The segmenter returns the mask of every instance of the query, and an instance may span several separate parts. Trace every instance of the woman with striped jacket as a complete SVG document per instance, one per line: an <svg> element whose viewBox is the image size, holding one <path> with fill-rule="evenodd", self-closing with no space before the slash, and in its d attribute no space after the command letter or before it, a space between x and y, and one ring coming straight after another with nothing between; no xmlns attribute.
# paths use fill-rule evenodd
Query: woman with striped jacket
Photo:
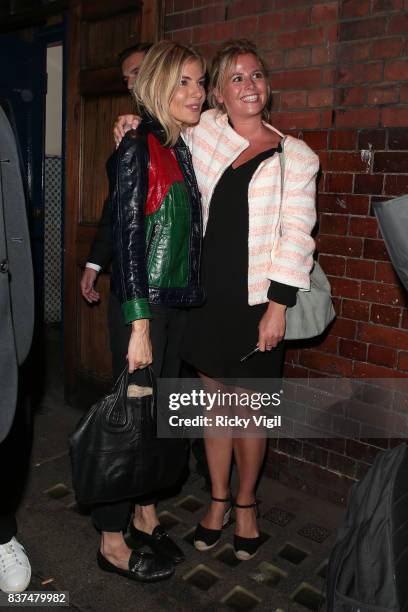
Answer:
<svg viewBox="0 0 408 612"><path fill-rule="evenodd" d="M265 64L252 43L243 39L224 44L215 58L210 75L209 98L212 109L201 115L200 123L187 134L203 205L204 240L202 258L202 283L207 297L203 307L191 310L181 356L200 373L205 390L213 392L221 388L218 379L235 379L226 381L230 392L235 387L256 387L256 382L247 380L240 385L238 379L279 378L282 372L286 308L295 305L297 290L309 290L309 276L313 261L314 242L310 235L316 220L315 203L315 180L319 165L318 158L304 142L289 136L285 140L285 177L281 203L281 169L279 157L283 135L269 124L270 91ZM260 543L256 517L255 488L265 456L266 440L262 433L256 437L235 437L237 433L220 438L208 430L205 439L206 454L212 483L212 498L207 513L195 531L195 547L199 550L208 550L217 544L231 511L230 479L231 461L235 458L239 476L239 488L235 499L236 519L234 550L238 559L247 560L255 555ZM256 347L257 351L243 363L240 359ZM217 411L225 414L225 408L220 406Z"/></svg>

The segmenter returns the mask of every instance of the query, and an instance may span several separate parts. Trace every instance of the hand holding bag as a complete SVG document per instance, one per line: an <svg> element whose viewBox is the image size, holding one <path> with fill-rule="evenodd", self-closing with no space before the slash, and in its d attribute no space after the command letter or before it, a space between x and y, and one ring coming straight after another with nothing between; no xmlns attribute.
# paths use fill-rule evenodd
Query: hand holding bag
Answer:
<svg viewBox="0 0 408 612"><path fill-rule="evenodd" d="M299 290L297 293L297 301L295 306L287 308L286 313L286 331L284 336L286 340L298 340L311 338L320 335L329 325L336 315L333 305L331 295L331 290L329 282L319 263L315 260L310 276L310 291L303 291ZM280 233L282 236L282 210L284 187L284 174L285 166L284 145L285 137L281 142L280 164L281 168L281 193L278 225L280 229Z"/></svg>
<svg viewBox="0 0 408 612"><path fill-rule="evenodd" d="M140 397L128 397L128 373L127 366L117 381L111 394L106 395L92 406L90 410L80 421L70 439L70 451L72 464L73 484L78 502L82 504L108 503L140 496L173 486L179 479L186 464L186 442L181 439L158 439L157 432L156 381L152 368L145 368L147 385L153 388L153 394Z"/></svg>

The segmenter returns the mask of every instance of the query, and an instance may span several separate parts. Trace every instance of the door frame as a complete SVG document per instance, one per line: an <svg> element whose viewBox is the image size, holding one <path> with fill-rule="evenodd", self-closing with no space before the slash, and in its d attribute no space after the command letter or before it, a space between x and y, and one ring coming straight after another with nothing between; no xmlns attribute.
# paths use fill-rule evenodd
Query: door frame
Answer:
<svg viewBox="0 0 408 612"><path fill-rule="evenodd" d="M34 41L41 45L43 52L43 64L46 73L47 48L50 44L60 42L62 46L63 57L62 70L62 114L61 119L62 131L61 154L61 248L60 256L61 270L60 300L61 298L61 342L63 342L63 326L64 318L63 297L64 275L64 221L65 199L65 152L66 102L67 57L67 16L65 11L62 22L49 26L42 26L35 30L34 35ZM43 215L45 212L45 139L46 115L46 106L44 98L43 121L44 128L41 166L42 188ZM41 270L36 272L39 273L40 286L39 290L41 294L40 311L37 315L40 317L39 324L42 325L44 321L44 246L43 249L41 265ZM42 234L43 246L45 241L44 224L44 216L43 216Z"/></svg>
<svg viewBox="0 0 408 612"><path fill-rule="evenodd" d="M69 61L67 73L67 128L66 170L67 174L65 215L66 223L64 269L65 267L64 300L66 307L64 325L64 357L65 361L64 376L65 402L82 407L88 406L103 393L111 388L111 380L104 370L99 377L97 368L92 369L92 364L82 368L78 355L80 351L78 336L81 332L77 301L80 297L78 282L78 270L83 263L96 230L96 222L81 222L81 184L82 178L79 154L82 145L81 134L82 124L84 120L84 106L82 96L86 95L80 80L81 71L87 69L97 72L105 69L103 64L84 68L81 63L83 23L104 20L119 14L137 10L141 15L141 30L137 42L156 41L162 33L164 8L164 0L111 0L104 4L94 0L86 0L87 4L83 5L84 0L71 0L69 15ZM93 330L91 351L98 340L97 331ZM106 335L102 339L105 348Z"/></svg>

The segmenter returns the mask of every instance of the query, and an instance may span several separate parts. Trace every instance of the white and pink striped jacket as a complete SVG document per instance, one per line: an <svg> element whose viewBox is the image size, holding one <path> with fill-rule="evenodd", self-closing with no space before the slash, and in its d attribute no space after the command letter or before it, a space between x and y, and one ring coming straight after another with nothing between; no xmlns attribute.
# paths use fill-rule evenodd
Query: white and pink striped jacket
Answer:
<svg viewBox="0 0 408 612"><path fill-rule="evenodd" d="M281 220L281 234L278 224L281 184L281 174L279 158L277 154L261 162L250 181L248 192L249 212L249 226L248 249L249 256L248 277L248 304L253 305L268 302L267 293L271 280L297 287L302 290L310 290L310 271L313 263L314 241L310 235L316 221L315 197L316 177L319 167L318 156L301 140L288 136L285 141L285 170ZM227 116L210 109L201 115L200 123L185 135L192 152L193 162L199 188L202 194L204 233L208 219L211 198L216 185L225 170L249 145L248 141L236 133L229 124ZM265 125L282 136L279 131L269 125ZM233 214L233 202L231 202L231 214Z"/></svg>

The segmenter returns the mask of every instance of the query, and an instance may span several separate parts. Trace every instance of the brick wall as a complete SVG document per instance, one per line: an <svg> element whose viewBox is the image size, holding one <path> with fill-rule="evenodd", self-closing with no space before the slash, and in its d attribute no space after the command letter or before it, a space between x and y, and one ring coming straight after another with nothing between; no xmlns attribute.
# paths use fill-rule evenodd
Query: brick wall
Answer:
<svg viewBox="0 0 408 612"><path fill-rule="evenodd" d="M321 169L318 185L318 205L319 221L316 232L318 258L331 281L338 318L324 338L287 349L286 376L402 377L408 376L408 297L393 271L372 210L372 203L408 192L408 0L336 0L327 2L297 0L166 0L166 36L198 47L209 60L220 42L232 37L248 37L256 41L269 63L274 102L272 122L280 129L302 138L320 155ZM361 477L377 452L392 442L385 440L354 440L309 441L287 440L271 446L269 467L272 474L341 502L352 480Z"/></svg>

